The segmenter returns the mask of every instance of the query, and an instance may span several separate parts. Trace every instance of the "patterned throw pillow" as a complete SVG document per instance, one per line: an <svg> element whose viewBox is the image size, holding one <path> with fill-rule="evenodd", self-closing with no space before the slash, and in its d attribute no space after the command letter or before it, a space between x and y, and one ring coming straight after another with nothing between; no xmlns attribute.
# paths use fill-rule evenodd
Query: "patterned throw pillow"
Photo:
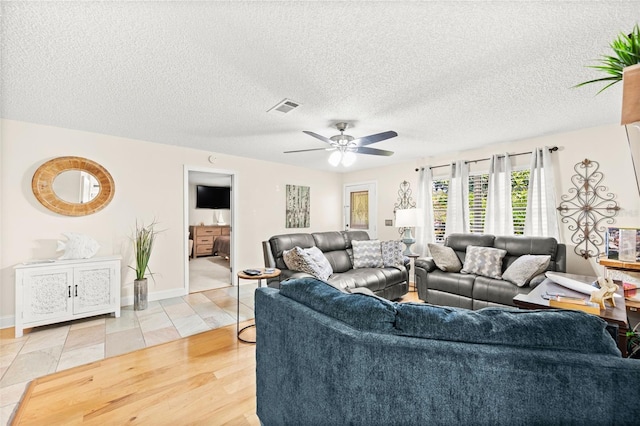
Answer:
<svg viewBox="0 0 640 426"><path fill-rule="evenodd" d="M383 241L380 243L381 247L381 251L383 263L383 267L394 267L399 268L404 265L404 258L402 249L402 245L401 241L391 240L393 241Z"/></svg>
<svg viewBox="0 0 640 426"><path fill-rule="evenodd" d="M523 255L514 261L514 263L509 266L503 275L503 279L508 281L520 287L522 287L528 284L532 278L544 272L550 263L550 255Z"/></svg>
<svg viewBox="0 0 640 426"><path fill-rule="evenodd" d="M307 273L321 280L327 280L333 272L332 267L322 252L316 247L304 249L297 246L292 249L283 251L283 259L288 269Z"/></svg>
<svg viewBox="0 0 640 426"><path fill-rule="evenodd" d="M384 266L381 252L381 244L379 240L366 240L364 241L352 240L354 263L354 269L361 268L380 268Z"/></svg>
<svg viewBox="0 0 640 426"><path fill-rule="evenodd" d="M501 271L502 267L502 260L506 254L506 250L488 247L468 246L466 251L466 255L463 268L460 272L479 275L491 278L501 279L502 275Z"/></svg>
<svg viewBox="0 0 640 426"><path fill-rule="evenodd" d="M454 250L450 247L437 244L430 244L427 245L434 262L439 269L446 272L460 272L462 265Z"/></svg>

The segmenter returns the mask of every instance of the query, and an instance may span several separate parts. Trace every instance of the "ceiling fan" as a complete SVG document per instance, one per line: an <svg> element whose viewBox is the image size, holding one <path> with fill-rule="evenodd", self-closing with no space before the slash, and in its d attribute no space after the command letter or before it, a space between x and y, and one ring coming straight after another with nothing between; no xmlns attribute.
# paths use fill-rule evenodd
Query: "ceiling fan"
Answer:
<svg viewBox="0 0 640 426"><path fill-rule="evenodd" d="M331 165L336 166L341 163L347 167L353 164L356 158L355 153L383 156L389 156L394 155L392 151L370 148L366 146L368 145L392 138L398 135L395 131L389 131L362 137L357 139L352 136L343 134L348 126L346 122L335 123L337 130L340 131L340 135L336 135L329 138L310 131L303 131L303 132L324 142L331 146L326 148L307 149L303 150L286 151L283 153L291 153L326 150L327 151L334 151L330 156L328 161Z"/></svg>

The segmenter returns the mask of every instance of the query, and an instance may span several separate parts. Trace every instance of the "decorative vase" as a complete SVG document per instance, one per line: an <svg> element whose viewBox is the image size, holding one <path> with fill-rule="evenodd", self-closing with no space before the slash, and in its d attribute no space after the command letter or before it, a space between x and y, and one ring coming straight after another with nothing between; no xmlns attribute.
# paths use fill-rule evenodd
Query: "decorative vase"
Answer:
<svg viewBox="0 0 640 426"><path fill-rule="evenodd" d="M640 121L640 64L636 64L628 67L625 67L623 71L623 88L622 115L621 124L625 125Z"/></svg>
<svg viewBox="0 0 640 426"><path fill-rule="evenodd" d="M134 310L143 310L147 309L147 280L148 279L144 278L139 280L134 280Z"/></svg>

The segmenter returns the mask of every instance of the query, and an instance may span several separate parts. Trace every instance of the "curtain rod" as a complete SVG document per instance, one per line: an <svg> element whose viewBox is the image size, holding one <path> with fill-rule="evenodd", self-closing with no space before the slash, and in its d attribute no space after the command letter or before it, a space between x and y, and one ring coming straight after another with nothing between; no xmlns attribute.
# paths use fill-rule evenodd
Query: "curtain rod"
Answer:
<svg viewBox="0 0 640 426"><path fill-rule="evenodd" d="M465 164L481 162L482 161L487 161L491 159L492 158L484 158L480 159L468 161L465 161ZM524 152L512 154L509 154L510 158L512 156L518 156L523 155L530 154L533 152L531 151L527 151L529 152ZM432 169L445 167L449 167L451 165L449 164L442 164L444 165L431 166L427 168ZM552 146L554 147L549 148L549 152L551 153L557 151L559 148L556 146ZM425 166L420 168L416 168L415 171L424 170ZM504 155L500 155L497 157L501 158L505 156Z"/></svg>

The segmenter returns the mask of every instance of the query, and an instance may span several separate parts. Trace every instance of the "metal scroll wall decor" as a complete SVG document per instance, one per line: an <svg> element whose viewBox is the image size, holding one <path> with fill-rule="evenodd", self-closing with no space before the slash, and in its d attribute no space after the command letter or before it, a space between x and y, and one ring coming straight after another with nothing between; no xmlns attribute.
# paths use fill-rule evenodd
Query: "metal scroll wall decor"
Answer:
<svg viewBox="0 0 640 426"><path fill-rule="evenodd" d="M404 180L400 185L398 192L398 202L394 204L394 217L397 210L416 208L416 202L411 198L412 192L410 187L410 183ZM399 234L404 234L404 228L398 228Z"/></svg>
<svg viewBox="0 0 640 426"><path fill-rule="evenodd" d="M599 246L604 245L605 224L611 224L615 222L613 218L620 209L616 201L614 201L615 195L608 192L606 186L601 185L604 178L603 173L599 171L599 163L586 159L574 166L576 174L571 177L571 182L574 187L569 189L568 194L561 197L562 201L557 209L562 217L561 222L569 224L568 229L573 232L571 236L571 241L576 244L574 252L584 258L595 257L600 254Z"/></svg>

